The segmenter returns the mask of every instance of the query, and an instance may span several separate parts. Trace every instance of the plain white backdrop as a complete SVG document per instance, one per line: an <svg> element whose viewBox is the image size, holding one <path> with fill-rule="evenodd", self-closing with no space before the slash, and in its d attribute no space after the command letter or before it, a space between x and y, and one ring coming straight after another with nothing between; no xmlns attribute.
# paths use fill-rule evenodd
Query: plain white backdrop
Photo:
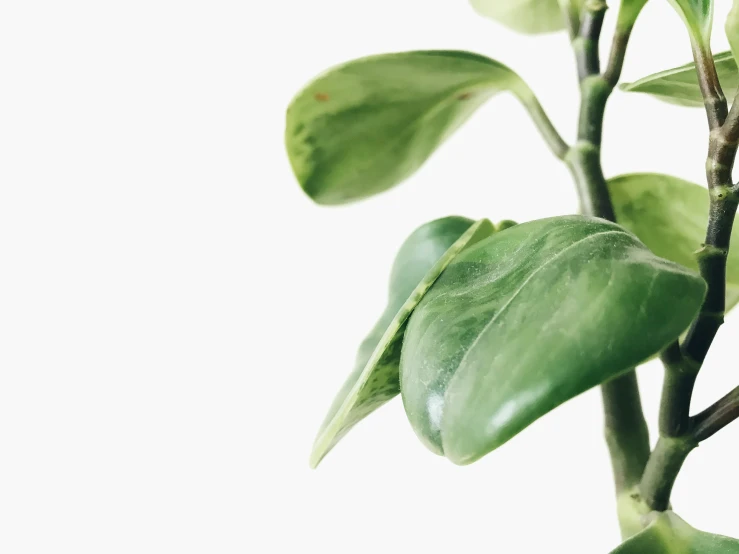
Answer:
<svg viewBox="0 0 739 554"><path fill-rule="evenodd" d="M566 169L548 153L522 108L508 96L495 97L410 180L388 193L344 208L321 208L308 201L294 181L282 146L284 111L294 92L330 65L363 55L414 49L467 49L497 58L517 70L530 84L564 135L572 139L577 107L576 78L566 35L522 37L476 15L464 0L288 1L284 2L137 0L124 1L4 1L0 10L0 553L344 553L553 552L606 553L618 543L608 459L602 437L598 391L591 391L560 408L475 465L459 468L427 451L415 437L397 399L361 424L312 472L306 463L313 437L334 394L351 367L357 345L382 310L390 263L403 238L423 221L452 214L521 221L577 211L577 202ZM701 182L707 131L702 111L672 107L639 95L614 94L607 113L604 159L606 173L660 171ZM737 536L737 424L709 440L690 456L675 489L674 508L695 527ZM637 26L623 76L628 80L689 60L688 36L665 0L651 0ZM717 339L698 384L695 401L700 409L737 384L735 345L739 319L734 313ZM662 370L653 363L640 370L646 413L655 423ZM717 5L716 51L726 46L722 28L729 1Z"/></svg>

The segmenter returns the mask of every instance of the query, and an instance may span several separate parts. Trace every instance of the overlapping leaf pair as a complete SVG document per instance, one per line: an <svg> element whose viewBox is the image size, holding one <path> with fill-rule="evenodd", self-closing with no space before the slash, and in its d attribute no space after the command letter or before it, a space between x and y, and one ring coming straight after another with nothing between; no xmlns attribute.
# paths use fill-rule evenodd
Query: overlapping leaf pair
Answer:
<svg viewBox="0 0 739 554"><path fill-rule="evenodd" d="M518 225L496 233L491 223L455 217L433 221L414 232L401 249L392 272L389 306L359 351L356 368L335 400L317 440L312 462L316 464L350 427L401 391L408 418L418 435L432 450L462 464L474 461L497 447L556 406L634 366L663 348L686 328L699 307L705 291L703 280L689 270L655 256L634 236L617 225L594 218L563 216Z"/></svg>

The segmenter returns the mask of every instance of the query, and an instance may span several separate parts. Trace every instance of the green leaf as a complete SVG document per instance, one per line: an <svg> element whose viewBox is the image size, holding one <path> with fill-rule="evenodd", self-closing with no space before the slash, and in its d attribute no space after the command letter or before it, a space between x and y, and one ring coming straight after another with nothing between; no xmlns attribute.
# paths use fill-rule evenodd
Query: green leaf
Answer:
<svg viewBox="0 0 739 554"><path fill-rule="evenodd" d="M653 520L646 529L628 540L614 550L611 554L739 554L739 541L731 538L699 531L693 528L673 512L669 511L660 513L654 512L648 515Z"/></svg>
<svg viewBox="0 0 739 554"><path fill-rule="evenodd" d="M739 0L734 0L732 7L727 17L725 28L726 33L735 60L739 59Z"/></svg>
<svg viewBox="0 0 739 554"><path fill-rule="evenodd" d="M684 21L694 41L701 46L707 46L710 39L713 16L713 0L670 0L670 2L680 15Z"/></svg>
<svg viewBox="0 0 739 554"><path fill-rule="evenodd" d="M695 63L688 64L651 75L632 83L621 84L621 89L628 92L638 92L650 94L664 101L682 106L695 107L704 107L704 101L700 91ZM739 70L731 52L725 52L714 55L714 59L719 78L727 98L733 98L739 88Z"/></svg>
<svg viewBox="0 0 739 554"><path fill-rule="evenodd" d="M416 433L433 450L460 464L470 463L498 447L543 415L575 396L630 369L673 341L689 324L700 307L706 288L703 279L684 268L655 256L630 233L615 224L582 216L563 216L520 224L480 241L455 258L425 296L410 318L401 354L401 388L406 413Z"/></svg>
<svg viewBox="0 0 739 554"><path fill-rule="evenodd" d="M540 118L541 108L531 91L518 75L504 65L485 57L466 52L444 51L419 51L368 57L334 68L311 83L295 97L288 109L286 127L286 146L293 170L304 191L319 204L341 204L371 196L391 188L415 172L442 142L491 96L503 91L514 93L535 116Z"/></svg>
<svg viewBox="0 0 739 554"><path fill-rule="evenodd" d="M709 196L707 188L667 175L642 173L623 175L610 180L608 184L618 221L623 226L635 234L655 254L696 271L698 267L695 253L704 241L709 211ZM726 312L739 302L739 248L732 248L727 259L726 288ZM732 245L739 245L739 226L735 226L732 232Z"/></svg>
<svg viewBox="0 0 739 554"><path fill-rule="evenodd" d="M420 227L409 236L399 250L391 272L388 305L376 325L359 347L354 369L337 395L318 433L310 459L311 466L316 467L321 460L354 425L399 393L399 364L402 339L409 315L435 280L455 256L464 248L493 233L494 226L486 219L475 222L464 217L452 216L430 222Z"/></svg>
<svg viewBox="0 0 739 554"><path fill-rule="evenodd" d="M471 4L477 12L498 22L518 32L528 34L537 34L558 31L566 28L566 23L563 13L563 8L579 12L580 0L562 0L563 5L561 8L559 0L471 0Z"/></svg>

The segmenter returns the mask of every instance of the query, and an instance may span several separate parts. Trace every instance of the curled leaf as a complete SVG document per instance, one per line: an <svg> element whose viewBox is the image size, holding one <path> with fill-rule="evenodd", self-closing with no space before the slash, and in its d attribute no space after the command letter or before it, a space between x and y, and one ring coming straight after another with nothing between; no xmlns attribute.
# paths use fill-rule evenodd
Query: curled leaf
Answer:
<svg viewBox="0 0 739 554"><path fill-rule="evenodd" d="M337 395L318 433L310 459L311 466L315 468L321 460L354 425L399 393L399 364L402 339L408 317L430 286L453 258L465 247L494 232L494 226L486 219L475 222L466 218L452 216L427 223L413 232L403 244L395 259L390 280L388 304L378 322L359 348L354 369Z"/></svg>

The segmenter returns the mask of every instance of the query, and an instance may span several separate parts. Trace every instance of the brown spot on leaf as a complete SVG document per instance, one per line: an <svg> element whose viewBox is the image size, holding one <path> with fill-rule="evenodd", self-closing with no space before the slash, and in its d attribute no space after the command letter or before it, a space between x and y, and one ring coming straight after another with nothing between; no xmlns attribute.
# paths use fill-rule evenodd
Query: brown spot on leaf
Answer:
<svg viewBox="0 0 739 554"><path fill-rule="evenodd" d="M457 96L457 99L461 101L467 100L472 97L472 93L470 92L466 92Z"/></svg>
<svg viewBox="0 0 739 554"><path fill-rule="evenodd" d="M320 93L315 93L314 97L317 101L321 102L325 102L329 100L330 98L328 94L319 92Z"/></svg>

